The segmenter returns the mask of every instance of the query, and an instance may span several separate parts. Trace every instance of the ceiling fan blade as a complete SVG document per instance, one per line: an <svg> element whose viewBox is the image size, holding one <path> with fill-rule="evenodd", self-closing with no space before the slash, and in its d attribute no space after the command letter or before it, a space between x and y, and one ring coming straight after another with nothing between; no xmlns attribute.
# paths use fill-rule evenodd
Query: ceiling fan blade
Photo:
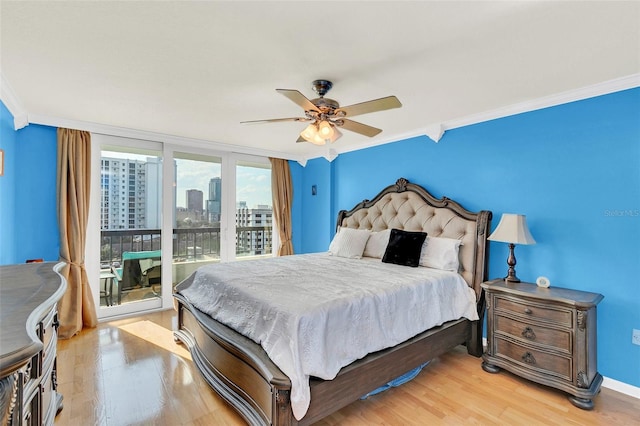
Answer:
<svg viewBox="0 0 640 426"><path fill-rule="evenodd" d="M310 121L310 119L305 117L293 117L291 118L267 119L262 120L244 121L240 122L240 124L258 124L262 123L279 122L289 121L300 122L305 122Z"/></svg>
<svg viewBox="0 0 640 426"><path fill-rule="evenodd" d="M301 107L306 111L310 111L310 110L319 112L319 109L307 98L300 92L296 90L286 89L276 89L277 92L282 94Z"/></svg>
<svg viewBox="0 0 640 426"><path fill-rule="evenodd" d="M401 107L402 105L396 96L389 96L387 97L378 99L360 103L338 108L336 111L339 114L340 110L348 117L380 111Z"/></svg>
<svg viewBox="0 0 640 426"><path fill-rule="evenodd" d="M342 119L343 123L341 127L344 129L361 134L366 136L371 137L375 136L381 132L382 130L371 126L347 119Z"/></svg>

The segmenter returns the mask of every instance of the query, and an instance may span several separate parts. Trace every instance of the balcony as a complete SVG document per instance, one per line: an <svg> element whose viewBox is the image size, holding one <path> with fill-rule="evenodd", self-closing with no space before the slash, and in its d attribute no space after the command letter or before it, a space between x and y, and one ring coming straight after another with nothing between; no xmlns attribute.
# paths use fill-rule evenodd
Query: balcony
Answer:
<svg viewBox="0 0 640 426"><path fill-rule="evenodd" d="M119 268L122 258L122 253L161 250L161 229L128 229L126 230L101 230L101 268L106 269L113 265ZM182 228L173 229L173 263L204 261L216 261L220 259L220 227ZM236 228L236 257L254 257L257 251L267 255L271 253L272 228L264 226L245 226ZM260 242L263 247L256 251Z"/></svg>
<svg viewBox="0 0 640 426"><path fill-rule="evenodd" d="M129 229L127 230L101 230L101 306L108 306L131 302L152 296L159 297L161 280L157 275L158 284L154 285L143 279L140 288L129 289L125 284L127 280L124 271L123 253L128 252L128 259L132 253L145 252L153 252L161 250L161 229ZM220 262L220 231L219 227L187 228L173 229L173 253L172 286L186 278L201 265ZM271 247L271 227L236 227L236 256L237 260L270 256L272 252ZM153 261L152 265L145 266L140 259L142 278L149 278L146 271L153 266L159 275L160 261ZM112 266L115 272L111 275Z"/></svg>

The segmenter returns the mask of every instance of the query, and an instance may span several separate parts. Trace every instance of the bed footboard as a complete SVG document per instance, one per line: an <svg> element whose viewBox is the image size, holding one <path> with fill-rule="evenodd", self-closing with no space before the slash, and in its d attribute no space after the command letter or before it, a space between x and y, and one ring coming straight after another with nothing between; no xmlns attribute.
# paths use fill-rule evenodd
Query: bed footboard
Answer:
<svg viewBox="0 0 640 426"><path fill-rule="evenodd" d="M178 328L174 333L175 338L185 344L190 351L194 363L210 386L226 401L251 425L290 425L293 417L289 403L290 381L270 360L260 346L200 312L179 295L175 295L178 302Z"/></svg>
<svg viewBox="0 0 640 426"><path fill-rule="evenodd" d="M179 294L174 294L178 304L178 328L174 333L176 339L184 343L190 351L195 365L212 388L226 401L251 425L273 425L282 426L311 424L357 400L363 395L379 387L423 363L436 357L461 344L466 344L468 352L473 355L478 346L482 348L481 335L473 332L481 329L480 321L456 320L431 329L394 347L374 353L343 368L334 380L322 380L311 377L311 404L305 417L299 421L293 416L289 399L291 382L268 357L260 346L196 309Z"/></svg>

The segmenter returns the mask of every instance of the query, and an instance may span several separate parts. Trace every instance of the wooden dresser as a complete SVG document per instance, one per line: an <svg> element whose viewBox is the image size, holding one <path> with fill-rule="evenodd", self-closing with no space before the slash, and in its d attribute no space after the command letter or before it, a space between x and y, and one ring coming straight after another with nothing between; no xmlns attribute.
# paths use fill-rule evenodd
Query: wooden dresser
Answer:
<svg viewBox="0 0 640 426"><path fill-rule="evenodd" d="M596 320L596 306L604 297L600 294L561 288L542 288L530 283L507 283L502 279L482 283L487 296L487 349L483 357L483 370L495 374L502 368L527 379L562 390L570 394L569 399L575 406L584 409L593 409L592 399L599 391L603 378L597 371Z"/></svg>
<svg viewBox="0 0 640 426"><path fill-rule="evenodd" d="M0 420L2 425L53 425L56 413L62 408L62 396L57 393L56 373L57 319L57 304L66 289L66 282L58 272L65 265L61 263L32 263L28 264L4 266L0 266L0 334Z"/></svg>

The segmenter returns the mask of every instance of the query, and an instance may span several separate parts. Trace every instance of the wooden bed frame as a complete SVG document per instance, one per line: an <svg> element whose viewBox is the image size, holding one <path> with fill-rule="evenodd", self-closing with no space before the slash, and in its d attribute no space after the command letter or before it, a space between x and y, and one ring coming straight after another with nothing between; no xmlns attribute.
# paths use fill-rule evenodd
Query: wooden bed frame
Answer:
<svg viewBox="0 0 640 426"><path fill-rule="evenodd" d="M191 285L193 276L178 284L174 296L177 302L178 328L174 333L176 340L184 343L190 351L195 365L212 388L224 399L251 425L305 425L313 423L345 406L412 369L462 344L466 345L468 353L477 357L483 355L482 328L485 304L481 283L486 280L488 253L487 239L492 215L489 211L471 212L446 197L437 200L423 188L402 178L383 190L371 201L365 200L349 211L339 211L338 226L365 228L377 231L390 227L401 227L412 222L404 217L401 222L391 220L386 222L379 220L381 213L403 209L405 215L414 208L416 199L430 210L428 217L444 214L448 218L431 227L427 222L403 227L407 230L425 229L432 236L454 237L460 233L460 226L474 230L462 241L468 262L460 264L468 266L462 275L476 293L479 321L459 319L428 330L394 347L371 354L343 368L334 380L310 379L311 403L305 416L299 421L293 416L289 399L291 385L289 379L270 359L260 346L192 306L178 291ZM455 222L459 225L445 226ZM410 194L409 202L404 202Z"/></svg>

